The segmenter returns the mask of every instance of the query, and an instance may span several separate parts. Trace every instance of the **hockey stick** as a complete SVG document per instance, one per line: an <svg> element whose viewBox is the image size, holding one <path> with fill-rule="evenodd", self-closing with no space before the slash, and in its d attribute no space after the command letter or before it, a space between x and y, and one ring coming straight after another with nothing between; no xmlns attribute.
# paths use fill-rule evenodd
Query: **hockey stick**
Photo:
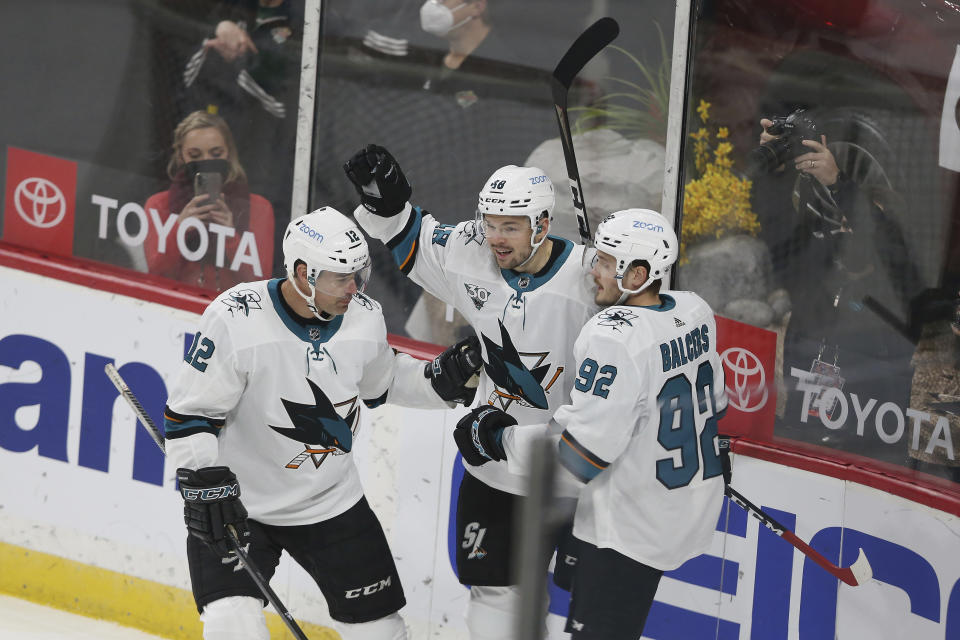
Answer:
<svg viewBox="0 0 960 640"><path fill-rule="evenodd" d="M616 38L619 33L619 25L613 18L605 17L598 20L584 31L575 41L560 60L552 74L551 87L570 188L577 217L579 234L583 245L587 247L592 246L592 236L574 150L567 111L568 93L574 79L587 63Z"/></svg>
<svg viewBox="0 0 960 640"><path fill-rule="evenodd" d="M809 558L824 569L848 585L857 586L872 578L872 569L864 552L860 548L857 560L849 567L843 568L831 563L828 559L808 545L787 528L782 525L727 484L724 491L730 499L757 519L772 532L784 539Z"/></svg>
<svg viewBox="0 0 960 640"><path fill-rule="evenodd" d="M273 607L279 614L289 630L297 640L308 640L307 636L302 631L291 614L283 604L262 574L251 562L246 552L240 542L235 528L231 525L227 525L230 544L237 555L241 564ZM161 450L165 453L164 437L112 363L107 363L104 368L108 377L133 410L137 418L146 428L151 437Z"/></svg>

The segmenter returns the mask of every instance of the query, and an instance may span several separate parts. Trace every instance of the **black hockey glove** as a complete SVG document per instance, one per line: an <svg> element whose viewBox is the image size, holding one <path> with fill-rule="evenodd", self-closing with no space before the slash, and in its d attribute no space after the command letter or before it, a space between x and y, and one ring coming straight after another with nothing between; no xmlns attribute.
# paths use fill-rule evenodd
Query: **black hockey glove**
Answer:
<svg viewBox="0 0 960 640"><path fill-rule="evenodd" d="M501 410L488 405L481 405L459 420L454 435L456 443L465 461L473 466L480 466L491 460L500 461L506 460L506 454L502 445L503 430L507 427L518 424L516 419Z"/></svg>
<svg viewBox="0 0 960 640"><path fill-rule="evenodd" d="M424 375L429 378L434 391L445 401L451 401L466 405L472 404L479 381L479 374L483 364L479 340L473 335L451 346L425 366Z"/></svg>
<svg viewBox="0 0 960 640"><path fill-rule="evenodd" d="M227 525L233 525L242 544L250 535L247 523L247 511L239 499L240 489L235 475L226 465L195 470L184 468L177 469L180 491L185 502L184 517L189 533L206 543L220 556L226 558L231 557L234 553L228 540Z"/></svg>
<svg viewBox="0 0 960 640"><path fill-rule="evenodd" d="M373 214L384 217L391 217L400 213L411 196L412 190L398 163L386 149L377 145L369 144L344 164L343 168L348 178L354 185L360 197L362 205Z"/></svg>
<svg viewBox="0 0 960 640"><path fill-rule="evenodd" d="M726 486L731 483L732 475L731 463L729 455L730 447L730 437L725 435L718 435L718 444L719 456L721 464L723 478Z"/></svg>

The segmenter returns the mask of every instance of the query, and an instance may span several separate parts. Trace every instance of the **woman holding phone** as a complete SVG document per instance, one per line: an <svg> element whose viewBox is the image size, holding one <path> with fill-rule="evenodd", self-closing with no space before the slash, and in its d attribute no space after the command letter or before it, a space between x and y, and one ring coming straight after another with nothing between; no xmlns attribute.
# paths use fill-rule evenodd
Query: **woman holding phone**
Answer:
<svg viewBox="0 0 960 640"><path fill-rule="evenodd" d="M194 111L176 126L167 172L172 181L169 188L150 197L143 206L152 222L144 245L149 272L195 286L221 291L239 282L270 278L273 254L274 215L272 207L266 199L250 192L231 131L222 117L202 111Z"/></svg>

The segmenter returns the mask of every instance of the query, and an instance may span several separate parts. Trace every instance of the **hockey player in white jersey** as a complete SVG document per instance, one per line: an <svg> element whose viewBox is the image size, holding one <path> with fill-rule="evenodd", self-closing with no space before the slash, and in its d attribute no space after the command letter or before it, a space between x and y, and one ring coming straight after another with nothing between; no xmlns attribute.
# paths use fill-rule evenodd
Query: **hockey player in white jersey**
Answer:
<svg viewBox="0 0 960 640"><path fill-rule="evenodd" d="M582 246L549 234L554 200L553 184L541 169L508 165L494 172L480 190L475 217L454 226L440 224L432 215L408 203L412 190L395 159L383 147L368 145L345 164L346 175L355 184L362 203L353 215L368 234L385 242L401 271L430 293L458 310L481 339L486 361L478 392L478 404L500 408L522 423L543 422L568 399L574 380L572 346L578 331L596 310L591 278L582 265ZM466 621L473 640L502 639L511 636L520 598L511 566L514 503L525 490L523 478L511 473L505 464L490 464L482 468L468 467L458 492L457 525L457 571L460 582L472 586Z"/></svg>
<svg viewBox="0 0 960 640"><path fill-rule="evenodd" d="M447 409L453 401L472 402L471 377L480 372L479 346L465 341L450 348L430 364L393 351L388 343L381 307L361 292L370 272L368 244L352 221L333 209L325 207L291 221L282 240L287 278L239 284L219 295L205 310L179 375L171 390L165 412L166 452L177 470L189 534L187 548L193 590L207 640L267 640L269 636L263 615L264 597L227 545L225 527L233 525L247 546L247 553L269 580L284 549L313 577L323 593L338 632L347 640L399 640L407 637L399 611L406 601L381 525L367 503L351 453L362 403L372 407L386 401L413 407Z"/></svg>
<svg viewBox="0 0 960 640"><path fill-rule="evenodd" d="M608 215L597 228L595 243L597 251L593 272L597 287L596 301L607 307L583 326L574 348L578 367L571 397L553 416L553 432L559 431L558 457L568 481L582 486L575 516L574 535L579 542L567 628L575 640L632 640L640 637L662 573L707 550L723 503L724 469L717 442L717 423L726 409L723 372L716 348L715 318L709 306L694 292L659 290L678 254L678 240L664 217L650 210L631 209ZM489 407L474 410L457 424L456 441L467 462L479 465L506 460L511 469L524 473L532 442L548 430L547 425L518 427L513 417Z"/></svg>

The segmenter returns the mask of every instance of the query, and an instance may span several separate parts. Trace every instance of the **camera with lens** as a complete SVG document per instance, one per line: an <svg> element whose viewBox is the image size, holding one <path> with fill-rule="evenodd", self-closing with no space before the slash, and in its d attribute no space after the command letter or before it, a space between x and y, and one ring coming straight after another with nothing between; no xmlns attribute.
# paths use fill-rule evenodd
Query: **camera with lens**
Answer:
<svg viewBox="0 0 960 640"><path fill-rule="evenodd" d="M815 122L806 115L804 109L797 109L788 115L771 118L773 124L766 129L767 133L778 137L759 146L751 151L748 158L749 172L753 175L771 172L781 165L798 156L811 150L802 144L803 140L820 140Z"/></svg>

